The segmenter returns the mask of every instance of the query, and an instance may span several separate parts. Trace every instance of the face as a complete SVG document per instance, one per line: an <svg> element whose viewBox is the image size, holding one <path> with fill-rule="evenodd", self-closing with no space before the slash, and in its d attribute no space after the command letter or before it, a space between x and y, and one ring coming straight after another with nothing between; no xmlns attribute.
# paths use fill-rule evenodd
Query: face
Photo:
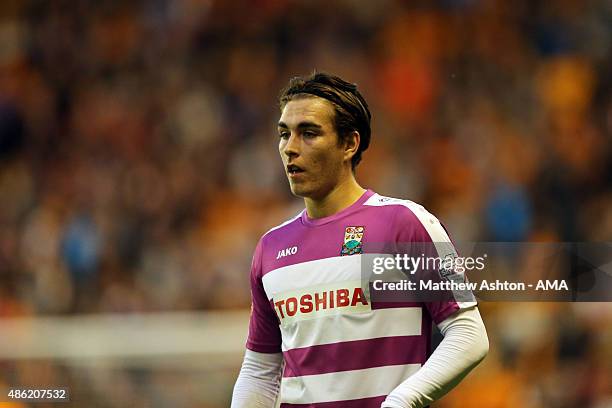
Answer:
<svg viewBox="0 0 612 408"><path fill-rule="evenodd" d="M350 159L352 155L346 148L346 143L339 143L339 137L333 124L334 110L330 102L322 98L314 97L307 97L293 100L288 102L282 111L278 126L279 142L279 151L289 182L291 190L294 195L307 198L320 199L326 196L350 171Z"/></svg>

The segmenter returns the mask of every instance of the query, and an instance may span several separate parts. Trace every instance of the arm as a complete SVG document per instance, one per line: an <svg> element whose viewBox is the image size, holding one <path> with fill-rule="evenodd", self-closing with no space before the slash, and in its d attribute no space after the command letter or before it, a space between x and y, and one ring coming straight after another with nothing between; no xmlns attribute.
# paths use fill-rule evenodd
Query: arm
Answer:
<svg viewBox="0 0 612 408"><path fill-rule="evenodd" d="M232 399L231 408L273 408L279 391L282 365L283 358L281 353L259 353L247 349L245 353L244 360L238 378L234 387Z"/></svg>
<svg viewBox="0 0 612 408"><path fill-rule="evenodd" d="M252 304L244 360L234 388L231 408L273 408L280 386L281 371L283 358L281 351L281 337L278 320L265 291L261 279L263 245L261 239L255 251L251 267L250 280Z"/></svg>
<svg viewBox="0 0 612 408"><path fill-rule="evenodd" d="M442 322L438 326L444 338L437 348L419 371L396 387L387 397L381 408L421 408L439 399L458 384L472 369L482 361L488 352L489 344L485 328L477 307L460 310Z"/></svg>

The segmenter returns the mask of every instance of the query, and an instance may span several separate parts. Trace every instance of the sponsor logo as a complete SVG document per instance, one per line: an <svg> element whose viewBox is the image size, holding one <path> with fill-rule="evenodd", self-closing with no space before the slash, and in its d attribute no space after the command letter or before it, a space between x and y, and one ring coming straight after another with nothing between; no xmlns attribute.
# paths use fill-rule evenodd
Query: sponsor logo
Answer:
<svg viewBox="0 0 612 408"><path fill-rule="evenodd" d="M283 257L289 256L290 255L294 255L297 253L298 249L298 247L297 246L293 246L279 251L276 258L277 260Z"/></svg>
<svg viewBox="0 0 612 408"><path fill-rule="evenodd" d="M296 293L274 301L274 308L280 321L287 319L291 320L300 319L306 319L318 316L333 314L344 310L357 312L366 310L370 310L368 301L362 288L357 286L351 288L341 287L336 289L326 290L315 292Z"/></svg>
<svg viewBox="0 0 612 408"><path fill-rule="evenodd" d="M346 227L344 237L344 242L342 246L340 254L341 256L358 254L362 254L362 239L365 231L365 227L361 226L350 226Z"/></svg>

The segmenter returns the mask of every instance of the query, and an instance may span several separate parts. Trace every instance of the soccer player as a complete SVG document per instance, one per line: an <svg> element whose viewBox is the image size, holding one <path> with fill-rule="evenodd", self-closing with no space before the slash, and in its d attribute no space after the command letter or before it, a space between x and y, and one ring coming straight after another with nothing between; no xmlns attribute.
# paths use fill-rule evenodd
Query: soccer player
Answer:
<svg viewBox="0 0 612 408"><path fill-rule="evenodd" d="M430 242L442 258L455 251L448 236L438 220L421 206L410 201L384 197L359 185L353 172L370 142L370 109L356 86L332 75L316 73L308 77L292 79L280 97L281 116L278 123L279 151L292 193L304 199L305 211L267 232L259 241L254 254L250 274L252 305L245 356L233 393L232 408L312 407L317 408L423 407L438 399L452 388L485 357L488 351L487 335L475 302L455 299L427 302L373 302L361 284L362 247L369 242ZM432 354L430 348L432 324L436 324L444 338Z"/></svg>

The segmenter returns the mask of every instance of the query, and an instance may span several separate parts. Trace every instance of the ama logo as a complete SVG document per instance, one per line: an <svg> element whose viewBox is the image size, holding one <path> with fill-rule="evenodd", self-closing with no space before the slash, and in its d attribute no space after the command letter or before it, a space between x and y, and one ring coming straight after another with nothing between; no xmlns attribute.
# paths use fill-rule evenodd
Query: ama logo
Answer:
<svg viewBox="0 0 612 408"><path fill-rule="evenodd" d="M277 260L283 257L289 256L290 255L294 255L297 253L298 249L297 245L292 247L289 247L285 249L279 251L276 258Z"/></svg>

